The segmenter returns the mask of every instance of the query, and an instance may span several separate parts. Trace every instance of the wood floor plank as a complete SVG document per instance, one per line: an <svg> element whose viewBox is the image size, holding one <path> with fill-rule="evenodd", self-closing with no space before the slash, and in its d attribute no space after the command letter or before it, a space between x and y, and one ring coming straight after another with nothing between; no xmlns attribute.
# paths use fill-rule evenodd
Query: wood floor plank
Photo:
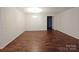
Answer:
<svg viewBox="0 0 79 59"><path fill-rule="evenodd" d="M79 40L69 36L61 32L57 31L27 31L25 32L20 36L17 38L3 49L1 50L0 51L3 52L78 52L79 50Z"/></svg>

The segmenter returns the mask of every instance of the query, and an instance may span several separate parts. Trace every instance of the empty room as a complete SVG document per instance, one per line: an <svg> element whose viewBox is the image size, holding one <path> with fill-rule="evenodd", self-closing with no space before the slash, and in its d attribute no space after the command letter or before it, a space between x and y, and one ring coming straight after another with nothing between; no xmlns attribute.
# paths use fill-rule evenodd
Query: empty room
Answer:
<svg viewBox="0 0 79 59"><path fill-rule="evenodd" d="M0 52L79 52L79 8L77 7L0 7Z"/></svg>

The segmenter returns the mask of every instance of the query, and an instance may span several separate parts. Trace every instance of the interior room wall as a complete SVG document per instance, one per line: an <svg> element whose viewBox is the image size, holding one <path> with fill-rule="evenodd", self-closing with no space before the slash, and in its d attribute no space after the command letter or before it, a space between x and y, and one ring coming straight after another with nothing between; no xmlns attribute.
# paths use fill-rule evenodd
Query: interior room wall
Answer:
<svg viewBox="0 0 79 59"><path fill-rule="evenodd" d="M25 23L24 18L24 13L23 13L15 8L10 8L12 7L8 8L7 7L5 8L0 8L0 49L4 48L6 45L12 41L22 33L23 33L25 29L24 28L24 21Z"/></svg>
<svg viewBox="0 0 79 59"><path fill-rule="evenodd" d="M67 34L78 39L79 39L79 8L74 8L67 10L61 13L56 15L54 18L54 29L57 30L58 30Z"/></svg>
<svg viewBox="0 0 79 59"><path fill-rule="evenodd" d="M28 31L46 31L47 29L47 16L55 16L52 14L26 14L25 19L25 30ZM37 18L33 18L32 16L37 16Z"/></svg>

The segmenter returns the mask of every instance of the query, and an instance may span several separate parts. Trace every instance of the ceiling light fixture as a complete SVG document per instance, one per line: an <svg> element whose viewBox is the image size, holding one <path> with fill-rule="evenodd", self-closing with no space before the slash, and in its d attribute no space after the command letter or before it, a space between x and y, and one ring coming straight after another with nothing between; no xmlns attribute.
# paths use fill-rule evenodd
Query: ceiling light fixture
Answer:
<svg viewBox="0 0 79 59"><path fill-rule="evenodd" d="M36 18L39 16L34 15L31 17Z"/></svg>
<svg viewBox="0 0 79 59"><path fill-rule="evenodd" d="M40 8L28 8L27 11L33 13L38 13L42 12L42 9Z"/></svg>

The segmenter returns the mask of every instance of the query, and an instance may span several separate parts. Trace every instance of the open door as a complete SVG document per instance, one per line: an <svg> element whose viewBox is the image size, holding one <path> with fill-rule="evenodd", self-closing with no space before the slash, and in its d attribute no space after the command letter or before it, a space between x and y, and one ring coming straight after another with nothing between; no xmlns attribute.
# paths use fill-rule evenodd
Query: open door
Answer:
<svg viewBox="0 0 79 59"><path fill-rule="evenodd" d="M47 16L47 30L52 30L52 16Z"/></svg>

